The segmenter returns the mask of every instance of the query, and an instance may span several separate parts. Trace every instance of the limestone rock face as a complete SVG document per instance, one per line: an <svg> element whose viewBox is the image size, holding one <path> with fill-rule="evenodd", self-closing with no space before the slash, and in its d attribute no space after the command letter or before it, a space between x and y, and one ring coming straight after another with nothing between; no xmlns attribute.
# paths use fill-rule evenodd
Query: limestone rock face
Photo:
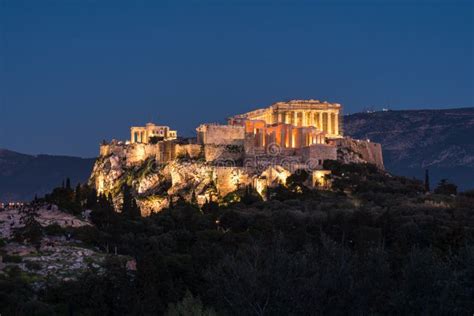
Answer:
<svg viewBox="0 0 474 316"><path fill-rule="evenodd" d="M172 159L164 162L155 155L143 156L141 160L137 160L135 152L131 153L129 148L125 146L123 150L118 147L112 152L106 153L98 158L89 181L90 185L95 187L99 194L111 195L117 210L121 210L122 198L122 189L125 184L129 186L144 216L157 212L181 200L202 205L211 200L226 203L226 197L232 197L231 193L250 186L255 189L260 196L265 200L267 188L285 184L291 170L304 169L312 171L323 168L322 161L337 159L345 163L373 163L383 170L383 163L380 145L366 141L353 140L349 138L339 138L332 144L320 144L296 156L287 156L284 151L281 156L254 156L255 165L243 163L237 167L234 159L210 162L203 159L183 158ZM318 163L311 167L310 161ZM234 162L229 164L223 162L227 161ZM239 149L238 154L244 155Z"/></svg>
<svg viewBox="0 0 474 316"><path fill-rule="evenodd" d="M187 200L191 199L193 193L198 195L203 193L209 186L213 186L213 169L212 167L201 162L185 162L171 161L165 169L168 169L171 177L171 186L168 190L169 196L179 195L183 197Z"/></svg>
<svg viewBox="0 0 474 316"><path fill-rule="evenodd" d="M93 184L98 192L106 191L110 191L116 182L121 178L124 173L123 165L121 163L122 158L117 155L112 155L107 157L100 157L96 162L93 169L92 174L93 178L89 181L93 181Z"/></svg>
<svg viewBox="0 0 474 316"><path fill-rule="evenodd" d="M98 193L111 194L117 208L120 209L121 199L121 189L124 184L130 185L144 216L160 211L171 203L181 200L189 202L193 201L203 205L207 201L224 197L225 195L238 189L242 186L251 184L253 175L241 167L224 167L214 166L199 160L186 161L174 160L164 164L159 164L153 159L149 159L141 164L128 165L126 159L117 155L98 158L88 183L97 189Z"/></svg>

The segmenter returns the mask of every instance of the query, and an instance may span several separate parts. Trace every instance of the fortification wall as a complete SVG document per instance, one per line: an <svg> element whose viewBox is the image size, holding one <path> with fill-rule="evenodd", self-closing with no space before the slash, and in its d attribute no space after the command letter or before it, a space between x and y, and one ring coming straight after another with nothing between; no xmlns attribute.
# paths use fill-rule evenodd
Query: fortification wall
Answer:
<svg viewBox="0 0 474 316"><path fill-rule="evenodd" d="M337 160L337 147L333 145L323 144L315 144L301 149L301 154L303 162L308 162L317 163L321 166L325 159L326 160Z"/></svg>
<svg viewBox="0 0 474 316"><path fill-rule="evenodd" d="M338 147L346 148L353 152L357 154L364 160L375 165L379 168L383 170L384 168L382 149L381 144L371 142L367 140L356 140L349 137L345 137L340 139L334 140L334 141Z"/></svg>
<svg viewBox="0 0 474 316"><path fill-rule="evenodd" d="M209 144L216 145L243 145L245 136L245 131L243 126L221 125L213 125L210 124L199 127L198 131L200 136L199 138L200 142L205 145Z"/></svg>
<svg viewBox="0 0 474 316"><path fill-rule="evenodd" d="M199 158L202 152L202 147L204 146L197 144L186 144L182 145L177 143L175 149L176 153L176 157L188 157L192 159L195 159Z"/></svg>
<svg viewBox="0 0 474 316"><path fill-rule="evenodd" d="M174 159L176 156L176 144L171 141L165 141L155 144L133 143L134 144L113 143L100 146L100 156L103 157L111 155L114 155L126 161L126 166L135 165L141 163L147 159L153 157L159 162L165 162ZM187 150L192 151L192 149L184 147L182 150Z"/></svg>
<svg viewBox="0 0 474 316"><path fill-rule="evenodd" d="M100 146L100 150L99 154L101 158L102 157L109 156L113 154L121 157L125 156L125 145L123 144L101 144Z"/></svg>

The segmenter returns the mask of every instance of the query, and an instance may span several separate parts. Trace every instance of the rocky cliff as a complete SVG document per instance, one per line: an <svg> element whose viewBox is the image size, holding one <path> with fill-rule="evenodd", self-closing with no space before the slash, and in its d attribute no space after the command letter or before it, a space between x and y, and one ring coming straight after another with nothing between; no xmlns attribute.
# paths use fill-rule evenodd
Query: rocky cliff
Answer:
<svg viewBox="0 0 474 316"><path fill-rule="evenodd" d="M295 156L286 156L284 152L273 155L256 155L244 156L243 150L238 152L239 159L231 159L226 155L227 159L207 159L196 154L176 155L174 159L162 160L158 144L152 144L140 146L122 144L101 146L101 154L95 164L88 184L96 188L99 194L111 195L117 209L121 209L122 197L122 190L125 184L130 186L144 216L159 211L180 200L195 203L202 205L208 201L217 201L224 203L233 197L231 193L251 187L264 199L267 188L281 184L285 184L287 177L295 170L303 168L314 176L313 171L321 169L324 158L315 159L314 157L326 157L320 146L334 151L334 158L346 163L355 162L361 163L370 162L375 164L383 170L383 162L380 144L350 139L331 140L332 144L308 147L315 149L314 153L306 151ZM316 185L312 180L308 180L308 186ZM313 165L316 160L320 162ZM227 148L232 152L233 148ZM193 150L197 153L202 151Z"/></svg>
<svg viewBox="0 0 474 316"><path fill-rule="evenodd" d="M368 139L382 144L385 166L387 170L397 174L422 178L424 174L424 169L430 170L433 185L442 178L447 178L455 182L465 189L474 187L474 108L464 108L460 109L392 111L367 113L358 113L344 117L345 127L344 133L358 139Z"/></svg>
<svg viewBox="0 0 474 316"><path fill-rule="evenodd" d="M163 163L159 163L152 157L142 162L131 165L127 163L126 157L121 157L115 154L97 158L90 180L90 184L96 187L99 193L111 194L117 207L120 208L121 200L121 189L124 184L130 185L144 216L162 209L179 200L183 200L189 202L193 201L199 204L203 204L207 201L222 199L228 194L253 183L253 179L257 179L257 173L242 167L213 165L200 160L188 160L178 159Z"/></svg>

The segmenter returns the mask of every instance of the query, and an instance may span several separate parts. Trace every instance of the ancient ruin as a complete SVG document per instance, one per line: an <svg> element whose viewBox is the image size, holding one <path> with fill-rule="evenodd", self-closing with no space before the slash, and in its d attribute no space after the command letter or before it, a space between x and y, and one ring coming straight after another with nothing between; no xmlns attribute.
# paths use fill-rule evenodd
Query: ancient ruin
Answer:
<svg viewBox="0 0 474 316"><path fill-rule="evenodd" d="M245 121L259 121L263 122L267 125L279 125L284 124L296 127L311 127L315 128L320 132L324 133L330 137L339 137L342 133L342 105L335 103L321 102L318 100L293 100L286 102L279 102L272 104L269 108L255 110L244 114L234 116L229 119L229 125L238 125Z"/></svg>
<svg viewBox="0 0 474 316"><path fill-rule="evenodd" d="M155 143L159 141L169 140L173 140L177 138L177 131L172 130L167 126L158 126L152 123L148 123L143 127L131 127L131 136L130 143L142 143L146 144L151 143Z"/></svg>
<svg viewBox="0 0 474 316"><path fill-rule="evenodd" d="M90 182L95 186L99 193L111 194L120 202L120 187L125 183L131 184L136 193L136 197L144 215L166 208L176 197L187 200L196 199L199 205L213 199L218 200L243 187L252 187L265 199L266 188L284 184L287 177L298 170L304 169L311 174L309 186L324 188L330 188L329 171L324 169L323 165L326 160L337 160L345 162L362 162L375 164L379 169L384 169L381 146L368 140L356 140L343 136L342 105L335 103L322 102L315 100L294 100L286 102L277 102L268 107L243 114L230 117L227 124L204 123L196 128L197 138L178 138L177 133L166 126L158 126L150 123L143 127L131 127L131 141L114 141L101 145L99 158L96 163Z"/></svg>

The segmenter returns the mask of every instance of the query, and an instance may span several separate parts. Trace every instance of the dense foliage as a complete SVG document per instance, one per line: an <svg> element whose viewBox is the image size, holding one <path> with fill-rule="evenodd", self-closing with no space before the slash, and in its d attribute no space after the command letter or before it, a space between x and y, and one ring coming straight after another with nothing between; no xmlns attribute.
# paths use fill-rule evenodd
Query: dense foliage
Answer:
<svg viewBox="0 0 474 316"><path fill-rule="evenodd" d="M134 215L135 203L127 200L129 211L115 213L109 198L101 196L93 203L84 195L78 200L71 194L70 201L76 200L93 208L92 218L96 227L76 229L75 237L103 250L116 248L119 253L133 256L137 261L137 271L127 271L123 264L111 254L103 274L87 273L75 281L49 285L34 296L21 278L0 287L0 303L2 314L57 315L294 315L469 314L474 310L474 194L468 193L455 196L450 194L424 194L425 186L419 181L388 175L369 165L343 165L333 162L325 166L333 171L333 191L306 190L302 185L307 177L304 173L292 176L288 186L273 189L268 194L271 200L263 202L247 189L240 201L222 206L212 202L202 207L181 203L144 219Z"/></svg>

